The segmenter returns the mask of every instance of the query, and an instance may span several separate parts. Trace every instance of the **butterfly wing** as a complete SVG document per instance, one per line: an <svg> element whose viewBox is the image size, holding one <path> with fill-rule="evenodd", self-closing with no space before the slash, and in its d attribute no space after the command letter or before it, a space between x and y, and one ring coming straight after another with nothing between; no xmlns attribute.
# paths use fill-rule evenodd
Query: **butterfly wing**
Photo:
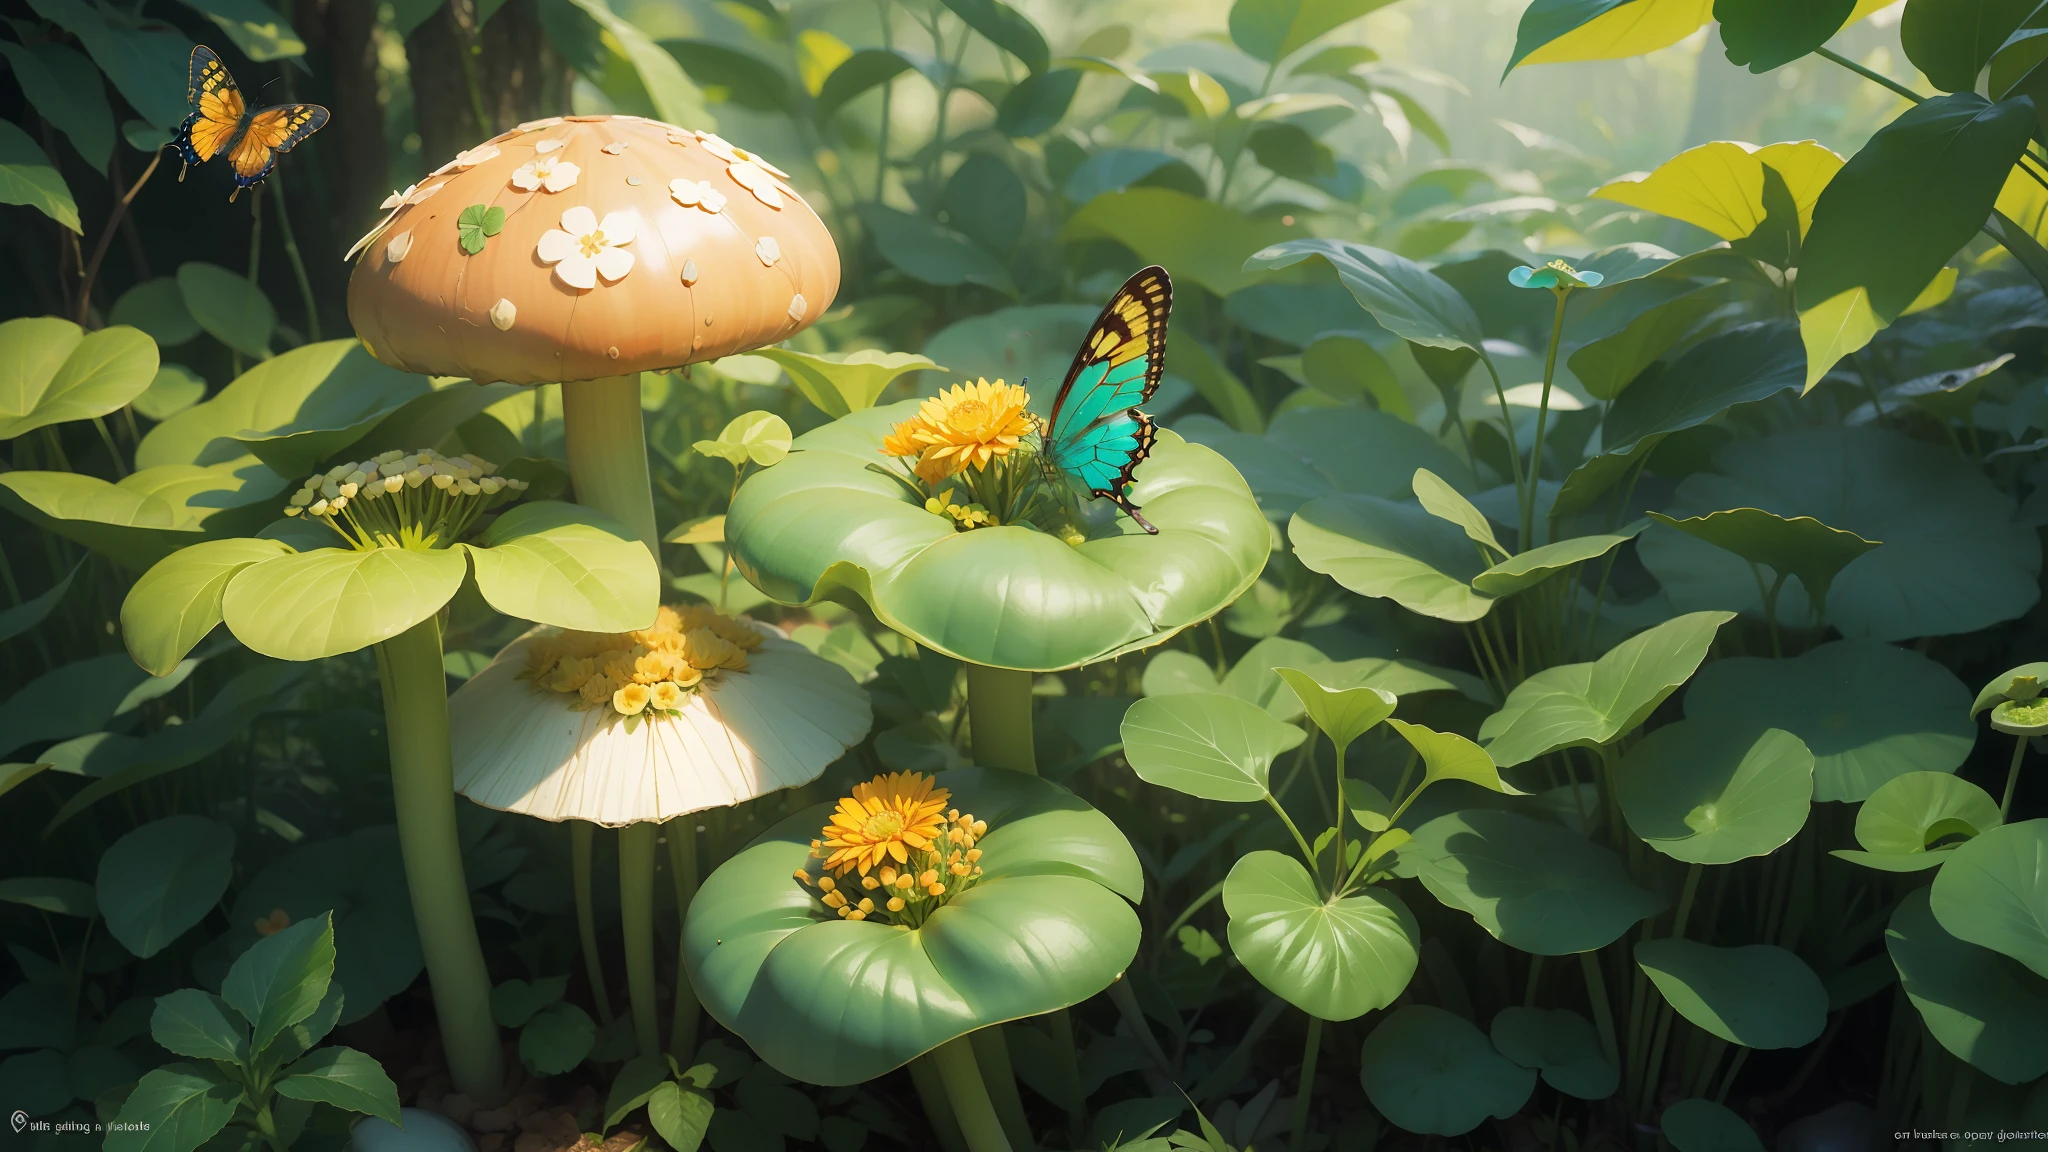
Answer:
<svg viewBox="0 0 2048 1152"><path fill-rule="evenodd" d="M234 170L237 188L245 188L262 181L276 164L278 156L289 151L324 125L329 117L328 110L321 106L308 104L291 104L263 108L252 115L246 129L229 150L229 161Z"/></svg>
<svg viewBox="0 0 2048 1152"><path fill-rule="evenodd" d="M180 126L174 141L186 165L202 163L220 154L234 137L244 118L245 104L239 88L217 55L205 46L195 46L190 59L188 82L188 100L194 109Z"/></svg>
<svg viewBox="0 0 2048 1152"><path fill-rule="evenodd" d="M1149 532L1154 530L1125 495L1137 467L1151 451L1156 433L1152 419L1135 408L1156 393L1162 375L1171 298L1171 282L1164 269L1153 265L1132 276L1109 301L1088 333L1055 400L1047 425L1044 453L1053 464L1084 485L1092 496L1112 500Z"/></svg>

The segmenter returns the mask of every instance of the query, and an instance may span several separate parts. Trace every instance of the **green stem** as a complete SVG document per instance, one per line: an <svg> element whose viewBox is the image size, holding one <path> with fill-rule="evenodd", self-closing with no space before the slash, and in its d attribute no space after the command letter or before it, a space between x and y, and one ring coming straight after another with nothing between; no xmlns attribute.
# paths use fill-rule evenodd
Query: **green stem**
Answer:
<svg viewBox="0 0 2048 1152"><path fill-rule="evenodd" d="M927 1054L938 1072L948 1101L970 1152L1012 1152L1012 1145L1006 1135L984 1084L971 1041L964 1035L947 1042Z"/></svg>
<svg viewBox="0 0 2048 1152"><path fill-rule="evenodd" d="M1606 985L1596 952L1589 951L1578 954L1603 1053L1610 1062L1619 1065L1620 1060L1614 1018Z"/></svg>
<svg viewBox="0 0 2048 1152"><path fill-rule="evenodd" d="M569 468L577 502L616 519L644 543L658 561L660 553L641 410L639 378L636 374L562 385L563 418Z"/></svg>
<svg viewBox="0 0 2048 1152"><path fill-rule="evenodd" d="M907 1067L929 1122L944 1152L967 1152L966 1142L932 1054L928 1053L911 1061Z"/></svg>
<svg viewBox="0 0 2048 1152"><path fill-rule="evenodd" d="M1110 985L1108 990L1112 1001L1118 1009L1127 1026L1140 1042L1161 1073L1170 1077L1173 1071L1172 1062L1158 1042L1130 983L1129 975L1125 974Z"/></svg>
<svg viewBox="0 0 2048 1152"><path fill-rule="evenodd" d="M2009 819L2011 806L2019 772L2029 737L2020 734L2016 739L2001 804L2002 818Z"/></svg>
<svg viewBox="0 0 2048 1152"><path fill-rule="evenodd" d="M646 1057L660 1055L656 1002L653 917L656 823L645 821L628 825L620 830L619 847L621 917L629 1005L639 1052Z"/></svg>
<svg viewBox="0 0 2048 1152"><path fill-rule="evenodd" d="M592 868L596 825L585 821L571 821L572 872L579 936L590 989L601 1021L608 1025L613 1017L597 942L592 891Z"/></svg>
<svg viewBox="0 0 2048 1152"><path fill-rule="evenodd" d="M1323 1019L1310 1015L1293 1112L1293 1132L1290 1145L1292 1152L1303 1152L1306 1142L1313 1081L1319 1052Z"/></svg>
<svg viewBox="0 0 2048 1152"><path fill-rule="evenodd" d="M1555 290L1556 300L1553 328L1547 353L1529 473L1529 482L1523 493L1522 535L1519 546L1525 552L1535 546L1533 534L1535 501L1545 447L1544 441L1549 402L1570 289ZM1512 444L1513 434L1511 425L1508 433Z"/></svg>
<svg viewBox="0 0 2048 1152"><path fill-rule="evenodd" d="M1024 1152L1035 1152L1036 1148L1024 1110L1001 1025L994 1025L970 1033L969 1039L986 1088L1005 1134L1014 1148Z"/></svg>
<svg viewBox="0 0 2048 1152"><path fill-rule="evenodd" d="M1302 856L1304 864L1309 867L1319 889L1322 887L1322 879L1319 872L1315 870L1315 855L1309 843L1303 836L1283 807L1269 792L1264 799L1279 817L1296 842Z"/></svg>
<svg viewBox="0 0 2048 1152"><path fill-rule="evenodd" d="M1510 409L1505 397L1505 390L1497 371L1489 356L1482 352L1479 358L1488 371L1494 389L1504 428L1505 436L1510 453L1510 464L1517 490L1518 504L1528 502L1524 490L1524 477ZM1527 549L1526 537L1522 548Z"/></svg>
<svg viewBox="0 0 2048 1152"><path fill-rule="evenodd" d="M1080 1076L1076 1045L1070 1014L1064 1009L1047 1014L1045 1018L1050 1028L1055 1052L1061 1056L1052 1070L1059 1080L1059 1088L1065 1098L1063 1106L1068 1116L1069 1130L1077 1145L1086 1129L1086 1103ZM1126 983L1120 979L1117 984Z"/></svg>
<svg viewBox="0 0 2048 1152"><path fill-rule="evenodd" d="M1926 98L1894 80L1823 47L1816 50L1816 55L1833 62L1915 103L1923 102Z"/></svg>
<svg viewBox="0 0 2048 1152"><path fill-rule="evenodd" d="M1335 754L1335 793L1336 799L1334 825L1337 830L1332 843L1335 855L1332 874L1334 882L1340 887L1347 871L1345 852L1345 825L1348 815L1344 797L1345 777L1344 773L1346 747L1337 744Z"/></svg>
<svg viewBox="0 0 2048 1152"><path fill-rule="evenodd" d="M1031 672L966 663L968 705L973 762L981 766L1007 769L1037 776L1032 725Z"/></svg>
<svg viewBox="0 0 2048 1152"><path fill-rule="evenodd" d="M699 883L696 849L695 814L686 814L665 824L678 919L678 948L672 1023L669 1044L670 1052L687 1067L695 1049L701 1006L687 971L681 931Z"/></svg>
<svg viewBox="0 0 2048 1152"><path fill-rule="evenodd" d="M273 170L269 180L284 248L302 298L307 327L306 334L309 342L320 342L322 336L315 295L291 225L279 170Z"/></svg>
<svg viewBox="0 0 2048 1152"><path fill-rule="evenodd" d="M503 1091L502 1054L489 1002L491 983L476 930L460 850L456 821L444 666L438 617L432 616L376 648L384 699L396 820L409 891L452 1082L457 1090L482 1103L496 1103Z"/></svg>

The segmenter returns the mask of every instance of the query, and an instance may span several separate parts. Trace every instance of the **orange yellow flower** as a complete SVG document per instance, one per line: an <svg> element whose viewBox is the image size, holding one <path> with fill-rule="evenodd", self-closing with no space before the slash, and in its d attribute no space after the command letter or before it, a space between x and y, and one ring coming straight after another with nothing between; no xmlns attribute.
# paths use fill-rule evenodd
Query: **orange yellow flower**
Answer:
<svg viewBox="0 0 2048 1152"><path fill-rule="evenodd" d="M1029 394L1023 387L981 379L955 386L924 402L915 416L898 424L883 441L882 453L897 457L916 457L914 469L925 482L936 483L968 468L985 469L991 460L1008 455L1034 426L1027 408Z"/></svg>
<svg viewBox="0 0 2048 1152"><path fill-rule="evenodd" d="M853 787L851 796L842 799L824 830L822 849L831 849L824 865L841 876L857 868L863 876L886 859L907 863L911 852L927 849L940 831L950 792L936 786L934 778L917 773L890 773Z"/></svg>
<svg viewBox="0 0 2048 1152"><path fill-rule="evenodd" d="M935 910L983 879L976 841L987 833L987 823L945 806L951 796L933 778L915 773L886 774L854 787L851 796L841 799L819 839L811 841L811 858L825 861L816 876L806 867L793 873L799 884L817 888L824 908L847 920L875 918L878 922L913 928L920 926ZM858 870L860 888L877 896L856 899L831 873L844 877Z"/></svg>
<svg viewBox="0 0 2048 1152"><path fill-rule="evenodd" d="M680 607L662 606L652 627L629 633L613 634L567 631L535 641L528 649L524 677L540 690L575 696L583 708L606 708L620 716L671 713L681 709L688 696L712 676L748 670L748 653L762 645L763 634L750 624L720 614L705 604Z"/></svg>

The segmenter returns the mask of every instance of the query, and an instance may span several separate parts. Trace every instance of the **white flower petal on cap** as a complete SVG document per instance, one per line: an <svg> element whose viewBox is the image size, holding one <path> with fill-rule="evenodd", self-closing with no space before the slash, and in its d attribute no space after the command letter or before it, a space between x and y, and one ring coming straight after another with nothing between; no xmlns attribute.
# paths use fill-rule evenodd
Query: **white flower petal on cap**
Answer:
<svg viewBox="0 0 2048 1152"><path fill-rule="evenodd" d="M686 286L693 286L700 277L699 269L694 259L686 259L682 267L680 278L682 283Z"/></svg>
<svg viewBox="0 0 2048 1152"><path fill-rule="evenodd" d="M637 235L637 213L630 211L608 212L597 226L597 230L601 232L609 245L624 245L633 242Z"/></svg>
<svg viewBox="0 0 2048 1152"><path fill-rule="evenodd" d="M739 158L730 144L715 134L698 131L695 136L705 148L721 160L731 163Z"/></svg>
<svg viewBox="0 0 2048 1152"><path fill-rule="evenodd" d="M416 205L426 200L444 187L446 181L421 188L417 186L406 195L404 203L408 205Z"/></svg>
<svg viewBox="0 0 2048 1152"><path fill-rule="evenodd" d="M495 158L500 154L500 149L495 145L486 143L459 153L448 167L457 170L465 170L476 165Z"/></svg>
<svg viewBox="0 0 2048 1152"><path fill-rule="evenodd" d="M713 214L722 213L728 202L726 195L710 187L706 181L704 192L699 205L702 209Z"/></svg>
<svg viewBox="0 0 2048 1152"><path fill-rule="evenodd" d="M530 161L516 169L510 177L510 185L523 191L537 191L541 184L541 161Z"/></svg>
<svg viewBox="0 0 2048 1152"><path fill-rule="evenodd" d="M549 230L541 238L537 246L536 254L543 263L554 264L577 254L580 249L579 236L563 230Z"/></svg>
<svg viewBox="0 0 2048 1152"><path fill-rule="evenodd" d="M561 149L565 143L562 139L546 139L536 143L535 150L537 155L545 155Z"/></svg>
<svg viewBox="0 0 2048 1152"><path fill-rule="evenodd" d="M493 325L501 331L509 331L516 322L517 310L516 305L508 298L500 298L492 307L487 314ZM391 482L387 482L387 490L395 490ZM393 476L391 481L398 481L399 477Z"/></svg>
<svg viewBox="0 0 2048 1152"><path fill-rule="evenodd" d="M635 260L633 253L618 247L607 246L595 256L595 270L608 282L614 282L624 277L633 267Z"/></svg>
<svg viewBox="0 0 2048 1152"><path fill-rule="evenodd" d="M594 258L583 256L580 251L556 262L554 268L555 275L570 287L587 290L596 287L597 262Z"/></svg>
<svg viewBox="0 0 2048 1152"><path fill-rule="evenodd" d="M757 242L755 249L757 256L765 266L772 266L780 260L781 253L778 241L772 236L763 236Z"/></svg>
<svg viewBox="0 0 2048 1152"><path fill-rule="evenodd" d="M401 191L395 190L392 194L386 197L380 205L380 210L393 210L405 204L407 199L417 188L418 184L413 184Z"/></svg>
<svg viewBox="0 0 2048 1152"><path fill-rule="evenodd" d="M599 229L598 221L593 211L587 206L577 205L564 210L560 220L562 230L574 237L583 237Z"/></svg>
<svg viewBox="0 0 2048 1152"><path fill-rule="evenodd" d="M788 315L792 321L801 322L807 310L807 303L802 293L793 295L788 308Z"/></svg>
<svg viewBox="0 0 2048 1152"><path fill-rule="evenodd" d="M402 261L409 252L413 241L412 233L408 230L400 233L392 238L386 246L386 258L389 263L396 263Z"/></svg>
<svg viewBox="0 0 2048 1152"><path fill-rule="evenodd" d="M542 187L550 193L559 192L575 185L580 174L580 168L571 162L563 161L553 165L552 171L548 173L542 181Z"/></svg>
<svg viewBox="0 0 2048 1152"><path fill-rule="evenodd" d="M750 192L765 205L780 211L784 203L773 177L753 161L741 161L728 165L727 173L735 182Z"/></svg>
<svg viewBox="0 0 2048 1152"><path fill-rule="evenodd" d="M628 145L625 141L615 141L604 146L601 151L609 155L620 155L627 149Z"/></svg>
<svg viewBox="0 0 2048 1152"><path fill-rule="evenodd" d="M522 133L534 131L554 126L563 122L562 117L556 116L522 123L518 125L516 130Z"/></svg>

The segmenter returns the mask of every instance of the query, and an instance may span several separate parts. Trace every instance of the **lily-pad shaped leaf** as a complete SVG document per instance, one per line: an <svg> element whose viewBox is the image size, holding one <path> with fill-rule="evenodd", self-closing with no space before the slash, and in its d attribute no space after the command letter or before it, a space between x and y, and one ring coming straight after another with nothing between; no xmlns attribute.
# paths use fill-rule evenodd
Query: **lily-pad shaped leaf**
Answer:
<svg viewBox="0 0 2048 1152"><path fill-rule="evenodd" d="M326 548L280 556L248 567L232 577L221 599L224 620L237 639L257 652L286 660L310 660L355 651L396 636L436 614L460 588L470 568L461 550L418 551L390 548L362 551Z"/></svg>
<svg viewBox="0 0 2048 1152"><path fill-rule="evenodd" d="M1653 848L1675 859L1692 864L1722 864L1767 855L1790 841L1807 822L1813 791L1813 756L1796 736L1776 728L1752 730L1688 719L1658 729L1628 751L1615 782L1618 798L1631 829Z"/></svg>
<svg viewBox="0 0 2048 1152"><path fill-rule="evenodd" d="M2042 698L2042 686L2048 682L2048 662L2033 662L2013 668L1988 681L1971 704L1971 717L2009 700L2030 702Z"/></svg>
<svg viewBox="0 0 2048 1152"><path fill-rule="evenodd" d="M1884 545L1842 567L1827 596L1827 621L1847 636L1894 640L1974 631L2023 614L2037 600L2041 549L2034 531L2016 518L2014 500L1953 451L1879 428L1820 427L1731 442L1715 453L1714 471L1695 472L1680 484L1667 514L1680 519L1725 509L1753 507L1787 518L1804 516ZM1732 553L1661 525L1646 532L1638 543L1642 560L1680 609L1723 608L1761 615L1761 594L1753 567ZM1787 586L1777 604L1779 621L1802 623L1815 616L1806 591Z"/></svg>
<svg viewBox="0 0 2048 1152"><path fill-rule="evenodd" d="M1941 1046L1981 1071L2008 1084L2028 1083L2048 1072L2048 985L2013 959L1952 936L1936 918L1930 906L1928 888L1908 892L1895 911L1885 934L1887 949L1899 973L1900 984Z"/></svg>
<svg viewBox="0 0 2048 1152"><path fill-rule="evenodd" d="M135 454L139 469L164 464L215 464L246 456L251 449L236 439L248 433L262 438L273 432L316 432L351 427L432 391L428 378L395 370L378 362L353 338L305 345L262 362L235 379L212 398L172 416L146 433Z"/></svg>
<svg viewBox="0 0 2048 1152"><path fill-rule="evenodd" d="M1076 1004L1107 988L1135 957L1141 929L1129 904L1143 888L1136 853L1109 819L1051 781L1002 770L963 768L938 774L954 805L991 825L981 842L984 880L940 909L918 929L829 918L791 875L804 865L831 806L818 804L784 820L720 867L699 889L684 926L684 945L689 975L708 1012L781 1073L813 1084L838 1085L867 1081L970 1031Z"/></svg>
<svg viewBox="0 0 2048 1152"><path fill-rule="evenodd" d="M1578 1013L1567 1009L1550 1010L1517 1006L1506 1008L1494 1017L1490 1030L1494 1048L1521 1067L1539 1070L1545 1083L1567 1095L1586 1100L1601 1100L1612 1096L1619 1086L1619 1068L1604 1054L1593 1025Z"/></svg>
<svg viewBox="0 0 2048 1152"><path fill-rule="evenodd" d="M1151 537L1121 515L1110 532L1074 545L1028 527L1006 525L959 533L951 521L912 503L902 485L871 470L886 432L916 411L917 400L859 412L796 439L789 459L747 478L727 515L726 535L740 573L780 603L805 604L836 596L863 600L885 625L940 653L990 666L1052 672L1154 645L1237 599L1262 571L1271 545L1266 523L1244 482L1220 455L1163 431L1129 494L1160 533Z"/></svg>
<svg viewBox="0 0 2048 1152"><path fill-rule="evenodd" d="M13 319L0 324L0 440L11 439L44 426L101 416L123 407L148 388L160 365L156 343L136 328L117 324L88 334L75 323L55 317Z"/></svg>
<svg viewBox="0 0 2048 1152"><path fill-rule="evenodd" d="M1831 583L1844 567L1882 544L1824 524L1809 516L1786 517L1754 508L1736 508L1709 513L1705 516L1677 519L1655 510L1648 514L1651 519L1732 553L1749 562L1769 567L1774 573L1797 577L1815 605L1824 606Z"/></svg>
<svg viewBox="0 0 2048 1152"><path fill-rule="evenodd" d="M1393 693L1371 687L1337 687L1324 685L1315 674L1316 669L1279 668L1275 671L1302 703L1307 716L1340 752L1373 727L1390 716L1399 702Z"/></svg>
<svg viewBox="0 0 2048 1152"><path fill-rule="evenodd" d="M1320 498L1303 505L1290 521L1288 534L1297 558L1309 570L1327 575L1346 588L1362 596L1389 599L1409 611L1447 621L1468 622L1482 618L1492 609L1494 598L1474 590L1469 582L1486 568L1460 527L1430 514L1418 505L1371 496L1339 495Z"/></svg>
<svg viewBox="0 0 2048 1152"><path fill-rule="evenodd" d="M1325 900L1304 865L1289 855L1261 849L1239 859L1226 878L1223 893L1231 951L1256 980L1288 1002L1323 1020L1346 1021L1391 1004L1406 989L1419 961L1420 933L1412 914L1392 891L1373 886L1338 900Z"/></svg>
<svg viewBox="0 0 2048 1152"><path fill-rule="evenodd" d="M814 354L773 347L760 349L753 353L778 363L807 399L834 419L873 407L885 388L905 373L922 370L943 372L947 369L925 356L909 353L862 350L839 357Z"/></svg>
<svg viewBox="0 0 2048 1152"><path fill-rule="evenodd" d="M1998 802L1977 785L1943 772L1910 772L1892 778L1874 790L1858 809L1854 832L1862 850L1835 850L1830 854L1872 869L1897 872L1916 871L1944 864L1962 842L1999 826L2003 821Z"/></svg>
<svg viewBox="0 0 2048 1152"><path fill-rule="evenodd" d="M1419 1134L1457 1136L1471 1131L1489 1118L1506 1118L1519 1112L1535 1087L1537 1073L1506 1059L1470 1021L1436 1006L1406 1005L1379 1022L1365 1041L1361 1053L1361 1081L1375 1110L1400 1128Z"/></svg>
<svg viewBox="0 0 2048 1152"><path fill-rule="evenodd" d="M1699 1028L1732 1043L1755 1049L1796 1048L1815 1040L1825 1028L1829 1000L1820 979L1804 961L1788 950L1770 945L1719 948L1676 937L1639 942L1634 953L1638 964L1677 1012Z"/></svg>
<svg viewBox="0 0 2048 1152"><path fill-rule="evenodd" d="M280 541L257 538L230 538L191 545L155 564L130 589L121 607L121 629L124 642L135 662L154 676L167 676L222 619L222 599L229 581L248 566L294 551Z"/></svg>
<svg viewBox="0 0 2048 1152"><path fill-rule="evenodd" d="M269 343L276 329L276 313L261 289L247 278L215 264L189 261L178 268L177 280L188 312L209 335L242 354L258 358L269 358Z"/></svg>
<svg viewBox="0 0 2048 1152"><path fill-rule="evenodd" d="M1145 781L1204 799L1225 802L1256 802L1270 796L1269 775L1274 760L1306 739L1302 729L1274 718L1265 710L1236 697L1217 693L1183 693L1148 697L1135 702L1126 713L1120 729L1124 754L1136 774Z"/></svg>
<svg viewBox="0 0 2048 1152"><path fill-rule="evenodd" d="M1566 955L1600 948L1616 939L1642 919L1663 910L1664 900L1634 884L1615 854L1558 825L1505 811L1481 809L1443 815L1415 829L1413 841L1400 849L1403 870L1411 870L1440 902L1470 914L1484 929L1510 947L1541 955Z"/></svg>
<svg viewBox="0 0 2048 1152"><path fill-rule="evenodd" d="M1659 1120L1661 1131L1677 1152L1765 1152L1765 1146L1748 1123L1730 1108L1711 1100L1693 1098L1676 1102L1666 1108Z"/></svg>
<svg viewBox="0 0 2048 1152"><path fill-rule="evenodd" d="M1741 657L1717 661L1702 671L1686 692L1685 708L1688 718L1751 732L1778 727L1798 737L1814 755L1814 800L1838 802L1862 801L1888 780L1909 772L1952 772L1967 757L1976 740L1976 729L1966 714L1967 689L1943 666L1911 650L1870 640L1843 640L1822 645L1797 657L1781 660Z"/></svg>
<svg viewBox="0 0 2048 1152"><path fill-rule="evenodd" d="M622 525L585 507L557 502L521 503L497 517L475 546L461 545L473 563L477 587L487 602L507 615L569 629L613 633L650 626L659 608L661 590L659 569L645 545Z"/></svg>
<svg viewBox="0 0 2048 1152"><path fill-rule="evenodd" d="M1635 729L1700 666L1719 627L1734 615L1729 612L1696 612L1675 618L1627 639L1594 662L1558 666L1539 672L1514 689L1501 709L1483 721L1478 735L1496 764L1509 768L1565 746L1603 746Z"/></svg>
<svg viewBox="0 0 2048 1152"><path fill-rule="evenodd" d="M2012 958L2044 977L2048 977L2048 818L2000 826L1984 832L1957 848L1937 875L1930 891L1931 908L1944 929L1958 938Z"/></svg>

